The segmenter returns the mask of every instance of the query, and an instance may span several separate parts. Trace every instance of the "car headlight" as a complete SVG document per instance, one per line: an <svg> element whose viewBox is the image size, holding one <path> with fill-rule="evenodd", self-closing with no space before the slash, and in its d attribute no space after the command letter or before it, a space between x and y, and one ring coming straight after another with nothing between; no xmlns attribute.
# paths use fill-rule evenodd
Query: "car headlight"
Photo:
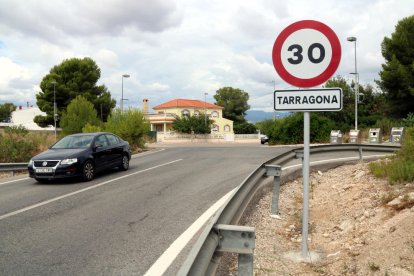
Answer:
<svg viewBox="0 0 414 276"><path fill-rule="evenodd" d="M32 159L31 158L28 164L28 166L33 166L34 163Z"/></svg>
<svg viewBox="0 0 414 276"><path fill-rule="evenodd" d="M62 165L70 165L76 163L78 161L77 158L72 158L68 159L63 159L61 162Z"/></svg>

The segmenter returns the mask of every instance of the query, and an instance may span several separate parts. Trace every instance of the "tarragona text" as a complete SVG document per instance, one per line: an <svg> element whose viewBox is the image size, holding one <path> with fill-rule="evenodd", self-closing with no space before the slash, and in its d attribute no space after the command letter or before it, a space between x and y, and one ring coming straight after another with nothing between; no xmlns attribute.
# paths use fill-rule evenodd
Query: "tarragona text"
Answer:
<svg viewBox="0 0 414 276"><path fill-rule="evenodd" d="M316 96L277 96L276 99L276 103L280 105L283 104L332 104L339 103L338 98L336 95L320 95Z"/></svg>

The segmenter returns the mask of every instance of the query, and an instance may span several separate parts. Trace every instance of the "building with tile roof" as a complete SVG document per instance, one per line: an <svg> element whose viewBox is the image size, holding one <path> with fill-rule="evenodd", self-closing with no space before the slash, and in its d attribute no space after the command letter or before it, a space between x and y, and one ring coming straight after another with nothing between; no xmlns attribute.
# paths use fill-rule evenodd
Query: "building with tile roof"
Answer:
<svg viewBox="0 0 414 276"><path fill-rule="evenodd" d="M175 99L153 107L155 114L148 114L147 117L149 118L151 126L151 130L166 134L167 133L172 131L172 126L175 116L206 116L213 121L212 128L212 133L225 134L233 134L233 121L224 118L222 113L223 107L203 101L198 100L180 99Z"/></svg>

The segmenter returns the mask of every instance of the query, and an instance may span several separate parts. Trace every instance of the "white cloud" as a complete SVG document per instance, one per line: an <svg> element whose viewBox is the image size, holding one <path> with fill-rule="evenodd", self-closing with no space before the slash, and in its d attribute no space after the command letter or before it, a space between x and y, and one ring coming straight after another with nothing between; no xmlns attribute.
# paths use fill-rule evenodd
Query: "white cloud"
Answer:
<svg viewBox="0 0 414 276"><path fill-rule="evenodd" d="M100 50L99 50L95 56L94 55L96 61L99 66L108 67L117 67L117 69L120 65L117 54L110 50L106 49L102 49Z"/></svg>
<svg viewBox="0 0 414 276"><path fill-rule="evenodd" d="M283 28L296 21L306 19L314 19L325 23L335 31L341 41L342 55L340 66L335 74L349 78L354 68L354 45L345 39L349 36L357 36L357 59L361 82L367 83L377 79L383 60L381 53L381 42L385 36L390 36L399 20L413 14L414 0L341 1L337 0L294 1L250 0L229 1L163 0L146 1L108 0L74 1L18 0L14 1L0 0L0 71L0 102L9 101L24 105L26 101L35 102L35 95L39 90L38 86L42 78L54 66L68 58L88 56L95 60L101 69L100 83L107 85L114 99L119 100L121 96L121 76L126 73L132 76L124 81L124 93L129 99L127 106L140 106L143 98L148 98L151 106L176 98L186 98L203 99L206 91L211 102L215 91L224 86L237 87L250 93L250 104L253 109L272 109L272 93L274 80L276 88L289 88L276 73L273 67L271 53L274 41Z"/></svg>
<svg viewBox="0 0 414 276"><path fill-rule="evenodd" d="M30 74L29 70L15 63L11 60L8 58L4 57L0 57L0 89L7 89L11 83L11 82L21 80L25 80L29 78L30 78Z"/></svg>

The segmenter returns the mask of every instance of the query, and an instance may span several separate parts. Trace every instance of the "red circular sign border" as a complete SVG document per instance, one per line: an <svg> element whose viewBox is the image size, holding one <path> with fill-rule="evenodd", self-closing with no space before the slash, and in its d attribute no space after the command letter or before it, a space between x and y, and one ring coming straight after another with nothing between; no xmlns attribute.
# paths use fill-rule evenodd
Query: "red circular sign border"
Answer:
<svg viewBox="0 0 414 276"><path fill-rule="evenodd" d="M307 88L319 85L328 80L335 72L339 66L341 55L341 46L338 38L332 29L323 23L313 20L303 20L294 23L285 28L279 35L275 41L272 53L273 64L280 77L288 83L296 87ZM319 75L313 78L305 79L298 78L290 74L284 67L281 58L281 49L284 42L292 33L302 29L313 29L318 31L325 35L331 44L332 50L332 57L327 69Z"/></svg>

